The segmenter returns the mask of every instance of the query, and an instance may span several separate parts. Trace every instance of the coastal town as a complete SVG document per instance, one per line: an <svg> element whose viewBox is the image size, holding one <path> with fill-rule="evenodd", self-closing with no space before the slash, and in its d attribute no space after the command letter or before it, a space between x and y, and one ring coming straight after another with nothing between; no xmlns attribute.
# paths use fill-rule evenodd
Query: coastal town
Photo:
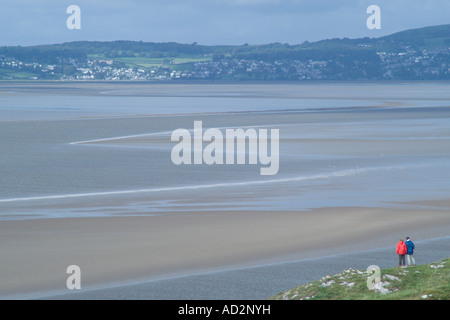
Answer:
<svg viewBox="0 0 450 320"><path fill-rule="evenodd" d="M0 79L12 80L16 79L27 80L111 80L207 80L348 80L353 78L360 80L390 80L403 79L407 80L422 79L450 79L450 48L418 51L406 48L406 51L395 53L377 52L377 58L370 61L358 61L342 62L334 60L314 60L278 59L267 61L257 59L219 58L206 55L199 61L183 63L177 63L170 59L163 59L161 63L150 66L140 65L133 65L114 59L95 59L89 58L85 60L71 59L61 59L59 63L49 64L19 60L10 56L0 56ZM367 70L369 63L373 64L371 70Z"/></svg>
<svg viewBox="0 0 450 320"><path fill-rule="evenodd" d="M24 47L20 46L0 46L0 80L57 80L158 81L185 80L258 81L308 81L325 80L329 81L342 80L346 81L415 80L450 80L450 25L442 25L402 31L388 36L377 38L337 38L291 45L286 43L275 43L255 45L201 45L196 42L185 44L173 42L149 42L124 40L112 41L80 41Z"/></svg>

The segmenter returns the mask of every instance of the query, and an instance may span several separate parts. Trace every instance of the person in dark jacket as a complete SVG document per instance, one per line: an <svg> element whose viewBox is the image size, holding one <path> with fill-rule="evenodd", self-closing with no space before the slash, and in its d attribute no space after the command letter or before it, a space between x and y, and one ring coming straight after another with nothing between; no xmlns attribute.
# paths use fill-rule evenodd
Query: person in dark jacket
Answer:
<svg viewBox="0 0 450 320"><path fill-rule="evenodd" d="M415 260L413 256L414 251L415 247L414 243L411 241L409 237L406 237L406 241L405 243L407 247L407 254L406 252L407 262L408 266L410 266L412 261L412 265L415 265Z"/></svg>
<svg viewBox="0 0 450 320"><path fill-rule="evenodd" d="M400 239L396 246L396 253L398 254L399 258L399 267L404 266L405 266L405 256L407 252L407 247L405 243L404 244L403 239L400 238Z"/></svg>

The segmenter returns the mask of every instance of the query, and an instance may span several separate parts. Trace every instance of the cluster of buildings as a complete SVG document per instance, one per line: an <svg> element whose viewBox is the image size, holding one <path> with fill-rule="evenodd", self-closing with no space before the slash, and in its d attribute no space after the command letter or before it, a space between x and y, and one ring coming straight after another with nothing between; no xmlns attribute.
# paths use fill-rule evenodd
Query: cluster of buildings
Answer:
<svg viewBox="0 0 450 320"><path fill-rule="evenodd" d="M241 59L232 59L212 60L195 63L194 68L189 72L185 72L184 77L196 79L249 80L407 80L450 79L450 48L418 51L407 48L404 52L391 53L377 52L377 59L367 60L309 60L280 60L269 61Z"/></svg>
<svg viewBox="0 0 450 320"><path fill-rule="evenodd" d="M422 79L426 80L431 79L446 79L450 80L450 47L446 49L432 49L417 51L407 47L404 52L394 53L378 52L377 54L380 58L383 69L382 79L395 79L400 76L405 79Z"/></svg>
<svg viewBox="0 0 450 320"><path fill-rule="evenodd" d="M66 59L57 64L46 64L34 62L19 61L13 57L0 56L0 79L11 79L34 80L44 79L65 80L173 80L181 79L186 80L302 80L406 80L450 79L450 48L418 51L406 47L404 52L394 53L378 52L375 61L304 60L284 59L269 61L248 59L228 58L211 58L206 60L181 64L166 63L149 67L139 66L130 67L123 63L110 59L89 59L85 61L79 61L72 59Z"/></svg>
<svg viewBox="0 0 450 320"><path fill-rule="evenodd" d="M213 60L200 62L195 63L193 70L185 75L189 77L196 79L229 80L303 80L322 79L321 74L327 62L321 61L277 60L271 62L259 60L243 59L223 59L218 61Z"/></svg>

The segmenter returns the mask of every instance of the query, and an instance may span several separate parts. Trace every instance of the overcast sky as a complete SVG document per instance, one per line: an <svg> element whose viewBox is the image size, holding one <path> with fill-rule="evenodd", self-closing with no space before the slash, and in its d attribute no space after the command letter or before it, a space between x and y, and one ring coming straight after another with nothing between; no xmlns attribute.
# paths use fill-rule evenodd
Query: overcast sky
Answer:
<svg viewBox="0 0 450 320"><path fill-rule="evenodd" d="M246 0L0 0L0 45L26 45L59 43L77 40L96 40L100 41L121 40L139 40L151 42L165 42L194 43L209 45L224 44L263 44L277 42L293 44L332 38L377 37L408 29L450 23L450 0ZM81 30L69 30L65 24L69 16L66 12L67 7L73 4L81 8ZM366 26L366 20L371 15L365 12L370 5L378 5L381 10L381 30L369 30Z"/></svg>

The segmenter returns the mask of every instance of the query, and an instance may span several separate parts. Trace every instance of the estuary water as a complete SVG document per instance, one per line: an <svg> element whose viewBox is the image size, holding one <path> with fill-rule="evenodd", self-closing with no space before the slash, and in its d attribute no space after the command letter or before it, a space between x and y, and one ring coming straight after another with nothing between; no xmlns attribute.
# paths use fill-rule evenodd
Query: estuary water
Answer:
<svg viewBox="0 0 450 320"><path fill-rule="evenodd" d="M204 83L39 83L1 82L0 90L0 220L127 215L150 215L168 211L212 210L308 210L313 208L343 206L414 206L421 200L446 199L450 193L450 83L246 83L238 84ZM203 130L216 129L224 133L228 129L254 129L258 134L263 129L278 129L279 135L278 171L273 175L260 175L263 163L250 164L247 144L245 164L174 164L170 155L176 143L170 139L174 130L182 128L193 134L194 121L202 121ZM203 141L202 150L210 143Z"/></svg>

